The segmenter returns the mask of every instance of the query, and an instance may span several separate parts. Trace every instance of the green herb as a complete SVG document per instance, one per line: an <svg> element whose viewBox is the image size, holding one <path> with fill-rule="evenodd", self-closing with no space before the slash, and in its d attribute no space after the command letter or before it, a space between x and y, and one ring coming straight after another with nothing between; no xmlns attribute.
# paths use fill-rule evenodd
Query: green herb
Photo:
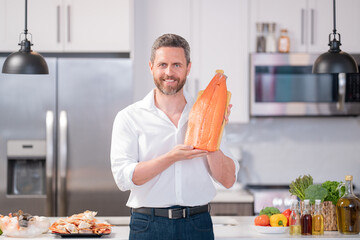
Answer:
<svg viewBox="0 0 360 240"><path fill-rule="evenodd" d="M328 191L328 195L325 197L324 201L331 201L335 206L337 202L345 193L345 187L342 182L332 181L327 181L323 183L322 186L324 188Z"/></svg>
<svg viewBox="0 0 360 240"><path fill-rule="evenodd" d="M263 215L264 214L268 216L269 218L273 215L276 214L281 213L279 209L275 207L266 207L260 211L259 215Z"/></svg>
<svg viewBox="0 0 360 240"><path fill-rule="evenodd" d="M308 175L303 175L305 176L299 176L296 180L291 182L289 192L293 195L297 196L300 200L304 200L305 198L305 189L306 189L311 185L313 184L313 180L312 176Z"/></svg>
<svg viewBox="0 0 360 240"><path fill-rule="evenodd" d="M309 199L311 204L314 204L316 199L320 199L323 202L325 198L328 194L328 191L319 184L313 184L315 185L310 185L309 187L305 189L305 199Z"/></svg>

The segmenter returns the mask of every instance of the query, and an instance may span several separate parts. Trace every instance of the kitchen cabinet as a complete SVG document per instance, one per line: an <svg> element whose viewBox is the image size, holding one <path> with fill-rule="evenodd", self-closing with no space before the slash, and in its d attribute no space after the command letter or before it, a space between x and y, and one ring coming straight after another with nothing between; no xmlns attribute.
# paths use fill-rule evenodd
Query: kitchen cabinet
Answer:
<svg viewBox="0 0 360 240"><path fill-rule="evenodd" d="M277 26L276 32L279 36L280 29L284 28L288 29L290 40L290 52L298 52L321 53L328 50L328 37L333 29L333 2L329 0L254 0L250 2L250 49L254 52L256 48L256 22L275 22ZM360 30L353 27L355 23L360 21L360 15L357 13L360 8L360 1L356 0L344 0L337 1L336 10L336 26L337 30L341 35L341 41L343 45L343 50L347 52L360 52L360 47L356 40L360 38Z"/></svg>
<svg viewBox="0 0 360 240"><path fill-rule="evenodd" d="M247 27L247 0L185 0L181 1L171 0L152 0L151 4L144 0L135 1L135 44L134 63L135 100L141 100L147 92L154 87L151 75L148 69L148 64L151 46L156 38L165 33L174 33L182 36L189 42L191 49L191 55L192 67L185 88L195 98L198 91L204 89L213 77L217 69L223 69L228 77L227 84L228 90L232 92L231 102L234 106L231 111L230 122L247 122L249 118L248 101L248 72ZM171 11L171 18L167 15Z"/></svg>
<svg viewBox="0 0 360 240"><path fill-rule="evenodd" d="M40 52L130 52L131 0L125 0L33 0L28 2L28 29L32 36L33 50ZM0 28L2 38L0 38L0 51L7 52L12 52L18 49L19 35L24 29L24 7L25 5L23 0L0 0L1 9L0 14L1 23Z"/></svg>
<svg viewBox="0 0 360 240"><path fill-rule="evenodd" d="M206 87L214 75L217 69L223 69L228 78L227 85L228 90L232 92L231 103L233 107L231 111L230 123L246 123L249 119L249 105L248 101L249 97L248 53L247 24L247 17L248 1L244 0L196 0L192 2L191 14L193 21L191 27L192 57L192 70L189 77L193 84L189 86L190 91L194 94Z"/></svg>

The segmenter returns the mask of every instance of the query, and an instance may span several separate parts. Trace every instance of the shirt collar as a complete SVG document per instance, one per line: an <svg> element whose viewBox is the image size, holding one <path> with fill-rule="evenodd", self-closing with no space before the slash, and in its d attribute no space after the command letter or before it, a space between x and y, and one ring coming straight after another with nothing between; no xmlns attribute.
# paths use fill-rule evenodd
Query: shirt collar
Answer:
<svg viewBox="0 0 360 240"><path fill-rule="evenodd" d="M154 88L138 103L140 103L140 107L146 109L153 111L157 111L154 100L154 94L155 88ZM194 103L194 100L190 94L184 89L183 91L185 99L187 103L183 112L184 113L188 113Z"/></svg>

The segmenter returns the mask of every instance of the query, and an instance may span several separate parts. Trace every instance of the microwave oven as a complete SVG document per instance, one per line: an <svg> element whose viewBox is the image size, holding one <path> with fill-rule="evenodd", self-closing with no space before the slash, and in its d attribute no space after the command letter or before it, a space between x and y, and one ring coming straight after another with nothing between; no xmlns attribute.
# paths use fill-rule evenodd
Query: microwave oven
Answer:
<svg viewBox="0 0 360 240"><path fill-rule="evenodd" d="M250 110L251 116L299 116L360 115L360 74L312 74L312 66L319 54L310 54L296 53L286 54L276 53L272 54L268 53L255 53L250 55ZM360 63L360 54L352 54L359 65Z"/></svg>

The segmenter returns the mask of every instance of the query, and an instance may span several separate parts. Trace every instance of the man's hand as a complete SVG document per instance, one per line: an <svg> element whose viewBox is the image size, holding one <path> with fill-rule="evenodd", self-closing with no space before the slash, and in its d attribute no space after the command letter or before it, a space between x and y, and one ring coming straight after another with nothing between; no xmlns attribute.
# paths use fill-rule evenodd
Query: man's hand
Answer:
<svg viewBox="0 0 360 240"><path fill-rule="evenodd" d="M204 150L196 149L192 146L184 145L177 145L166 155L168 155L170 159L172 159L175 163L176 161L192 159L198 157L206 156L208 153L208 151Z"/></svg>
<svg viewBox="0 0 360 240"><path fill-rule="evenodd" d="M232 104L229 104L227 109L227 113L224 117L225 121L225 124L227 124L229 120L229 117L231 112Z"/></svg>
<svg viewBox="0 0 360 240"><path fill-rule="evenodd" d="M135 185L141 185L147 182L162 172L177 161L192 159L198 157L206 156L209 152L205 150L194 149L194 147L185 145L177 145L167 153L156 158L148 161L138 163L134 171L132 180Z"/></svg>

